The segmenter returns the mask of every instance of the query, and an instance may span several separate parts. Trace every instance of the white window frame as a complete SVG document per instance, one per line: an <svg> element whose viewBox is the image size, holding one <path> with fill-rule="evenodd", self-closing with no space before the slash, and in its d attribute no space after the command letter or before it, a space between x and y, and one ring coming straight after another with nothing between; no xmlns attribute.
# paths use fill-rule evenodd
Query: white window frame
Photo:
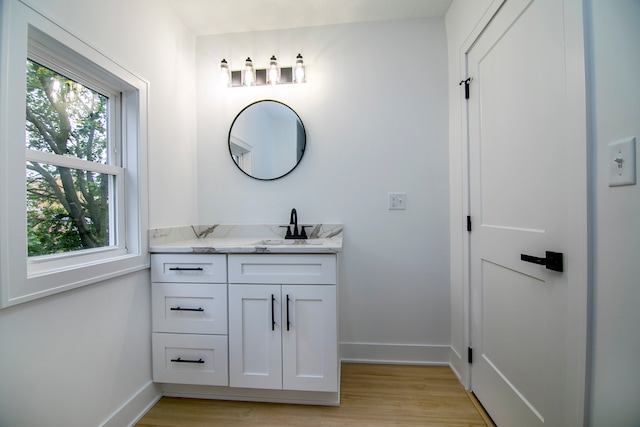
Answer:
<svg viewBox="0 0 640 427"><path fill-rule="evenodd" d="M0 1L0 17L2 25L0 36L0 173L0 309L133 272L149 266L147 234L148 215L147 190L147 106L148 82L138 77L51 21L17 0ZM52 154L25 149L26 66L28 58L82 83L84 75L89 75L94 89L96 84L107 91L111 102L115 101L118 126L110 130L119 140L116 146L121 152L117 156L121 161L114 165L104 165L104 172L116 177L116 195L113 225L117 234L113 245L98 249L75 251L57 255L28 258L27 253L25 170L26 160L36 160L51 164L60 164L61 158L53 159ZM62 160L65 166L93 171L103 166L92 164L89 169L82 159L69 158Z"/></svg>
<svg viewBox="0 0 640 427"><path fill-rule="evenodd" d="M238 159L237 165L246 173L250 175L252 171L252 153L253 147L249 144L237 137L231 136L230 139L230 149L232 156L236 156Z"/></svg>

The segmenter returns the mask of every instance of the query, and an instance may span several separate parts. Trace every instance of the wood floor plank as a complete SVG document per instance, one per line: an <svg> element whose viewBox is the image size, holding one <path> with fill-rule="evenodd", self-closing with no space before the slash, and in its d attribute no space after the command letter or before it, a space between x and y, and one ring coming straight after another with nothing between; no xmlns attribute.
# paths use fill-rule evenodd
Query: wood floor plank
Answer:
<svg viewBox="0 0 640 427"><path fill-rule="evenodd" d="M309 427L404 426L487 427L483 417L470 398L449 367L433 366L389 365L344 363L342 367L341 390L341 405L338 407L175 398L163 397L136 425L140 427L261 426L269 427L302 426Z"/></svg>

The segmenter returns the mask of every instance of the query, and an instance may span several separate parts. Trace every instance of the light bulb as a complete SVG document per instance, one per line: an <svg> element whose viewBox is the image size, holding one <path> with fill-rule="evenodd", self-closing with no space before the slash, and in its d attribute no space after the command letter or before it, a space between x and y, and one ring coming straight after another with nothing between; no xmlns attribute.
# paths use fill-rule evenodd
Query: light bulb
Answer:
<svg viewBox="0 0 640 427"><path fill-rule="evenodd" d="M221 85L224 87L231 87L231 74L230 70L229 65L225 59L224 58L221 62L220 69L220 75Z"/></svg>
<svg viewBox="0 0 640 427"><path fill-rule="evenodd" d="M275 85L280 82L280 70L277 64L277 60L275 56L270 57L270 64L267 73L267 84Z"/></svg>
<svg viewBox="0 0 640 427"><path fill-rule="evenodd" d="M246 60L245 64L245 68L244 68L242 77L243 79L243 86L251 86L255 85L255 73L252 61L249 56Z"/></svg>
<svg viewBox="0 0 640 427"><path fill-rule="evenodd" d="M295 83L303 83L305 80L305 70L303 62L302 55L298 54L296 58L296 60L294 70L294 79Z"/></svg>

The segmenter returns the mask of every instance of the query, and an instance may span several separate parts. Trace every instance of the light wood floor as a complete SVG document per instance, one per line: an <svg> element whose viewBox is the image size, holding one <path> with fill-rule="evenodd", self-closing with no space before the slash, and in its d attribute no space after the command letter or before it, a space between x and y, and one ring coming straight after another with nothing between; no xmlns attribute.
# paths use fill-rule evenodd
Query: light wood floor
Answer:
<svg viewBox="0 0 640 427"><path fill-rule="evenodd" d="M482 426L493 426L482 410L478 409L449 367L430 366L386 365L342 363L341 406L335 407L190 399L164 397L138 422L137 427L166 426L195 427L200 426L303 426L307 427L350 426Z"/></svg>

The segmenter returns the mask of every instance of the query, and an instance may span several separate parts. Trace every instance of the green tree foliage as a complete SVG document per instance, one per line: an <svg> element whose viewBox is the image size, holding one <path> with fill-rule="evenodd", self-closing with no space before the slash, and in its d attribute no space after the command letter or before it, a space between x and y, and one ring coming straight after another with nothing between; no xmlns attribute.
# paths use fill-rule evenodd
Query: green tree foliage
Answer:
<svg viewBox="0 0 640 427"><path fill-rule="evenodd" d="M26 169L28 255L32 256L58 253L109 245L109 175L51 164L27 160ZM62 156L70 156L96 163L107 163L107 106L108 98L32 61L27 61L26 116L26 148Z"/></svg>

